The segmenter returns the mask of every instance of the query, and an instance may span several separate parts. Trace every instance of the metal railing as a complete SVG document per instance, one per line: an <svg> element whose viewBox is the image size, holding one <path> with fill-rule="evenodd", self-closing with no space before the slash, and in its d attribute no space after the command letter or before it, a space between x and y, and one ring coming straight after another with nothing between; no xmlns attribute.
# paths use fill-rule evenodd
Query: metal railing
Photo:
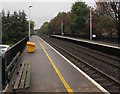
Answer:
<svg viewBox="0 0 120 94"><path fill-rule="evenodd" d="M17 64L16 60L14 61L15 58L18 53L21 55L21 54L23 50L26 45L26 44L29 39L27 35L26 37L21 40L11 47L4 55L2 61L2 76L3 82L2 80L3 85L3 89L8 81L9 83L9 79L10 80L12 76L14 71L13 72L13 68L14 70L15 68L14 69L15 65L16 64L17 66L16 62ZM14 65L11 63L15 63ZM10 67L9 68L9 69L6 68Z"/></svg>

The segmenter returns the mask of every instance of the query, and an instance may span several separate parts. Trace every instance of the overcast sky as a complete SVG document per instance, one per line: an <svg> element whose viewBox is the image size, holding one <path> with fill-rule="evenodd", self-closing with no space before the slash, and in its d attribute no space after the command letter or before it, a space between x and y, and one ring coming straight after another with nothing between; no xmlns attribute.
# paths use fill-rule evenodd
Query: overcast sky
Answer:
<svg viewBox="0 0 120 94"><path fill-rule="evenodd" d="M6 13L9 9L10 13L13 13L15 11L24 10L27 15L27 19L28 18L29 10L28 6L31 5L34 7L30 8L30 12L31 18L35 23L35 29L39 29L42 24L47 21L49 21L54 17L60 12L64 12L62 11L66 12L70 11L73 3L75 3L76 0L72 0L68 2L64 2L66 0L61 0L62 2L55 2L54 0L51 2L49 2L45 0L44 2L13 2L15 1L11 2L1 2L0 0L0 10L3 9L4 9ZM90 6L94 6L95 4L94 0L90 0L90 2L85 2ZM16 0L19 1L21 0Z"/></svg>

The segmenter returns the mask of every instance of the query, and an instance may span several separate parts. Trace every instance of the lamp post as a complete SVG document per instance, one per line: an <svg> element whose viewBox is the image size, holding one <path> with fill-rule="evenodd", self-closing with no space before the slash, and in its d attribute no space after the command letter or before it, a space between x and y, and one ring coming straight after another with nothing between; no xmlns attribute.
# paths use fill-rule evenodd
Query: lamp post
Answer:
<svg viewBox="0 0 120 94"><path fill-rule="evenodd" d="M2 94L2 55L0 53L0 94ZM0 11L0 44L2 44L2 13Z"/></svg>
<svg viewBox="0 0 120 94"><path fill-rule="evenodd" d="M90 40L92 40L92 8L90 6Z"/></svg>
<svg viewBox="0 0 120 94"><path fill-rule="evenodd" d="M30 8L34 6L29 6L29 40L30 38Z"/></svg>

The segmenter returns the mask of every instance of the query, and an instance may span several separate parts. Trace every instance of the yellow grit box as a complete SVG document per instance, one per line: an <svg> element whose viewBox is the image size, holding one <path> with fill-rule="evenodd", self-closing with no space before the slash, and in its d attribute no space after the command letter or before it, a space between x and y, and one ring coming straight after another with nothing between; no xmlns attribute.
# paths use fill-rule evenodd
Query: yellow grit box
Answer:
<svg viewBox="0 0 120 94"><path fill-rule="evenodd" d="M35 51L35 43L31 42L27 42L28 50L29 53L34 53Z"/></svg>

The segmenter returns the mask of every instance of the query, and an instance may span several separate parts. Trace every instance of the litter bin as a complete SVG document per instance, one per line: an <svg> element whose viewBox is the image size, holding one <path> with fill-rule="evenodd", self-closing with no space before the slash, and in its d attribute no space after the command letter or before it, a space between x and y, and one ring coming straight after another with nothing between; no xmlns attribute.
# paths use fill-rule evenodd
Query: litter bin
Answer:
<svg viewBox="0 0 120 94"><path fill-rule="evenodd" d="M35 52L35 43L29 42L27 42L28 50L29 54L31 52Z"/></svg>

